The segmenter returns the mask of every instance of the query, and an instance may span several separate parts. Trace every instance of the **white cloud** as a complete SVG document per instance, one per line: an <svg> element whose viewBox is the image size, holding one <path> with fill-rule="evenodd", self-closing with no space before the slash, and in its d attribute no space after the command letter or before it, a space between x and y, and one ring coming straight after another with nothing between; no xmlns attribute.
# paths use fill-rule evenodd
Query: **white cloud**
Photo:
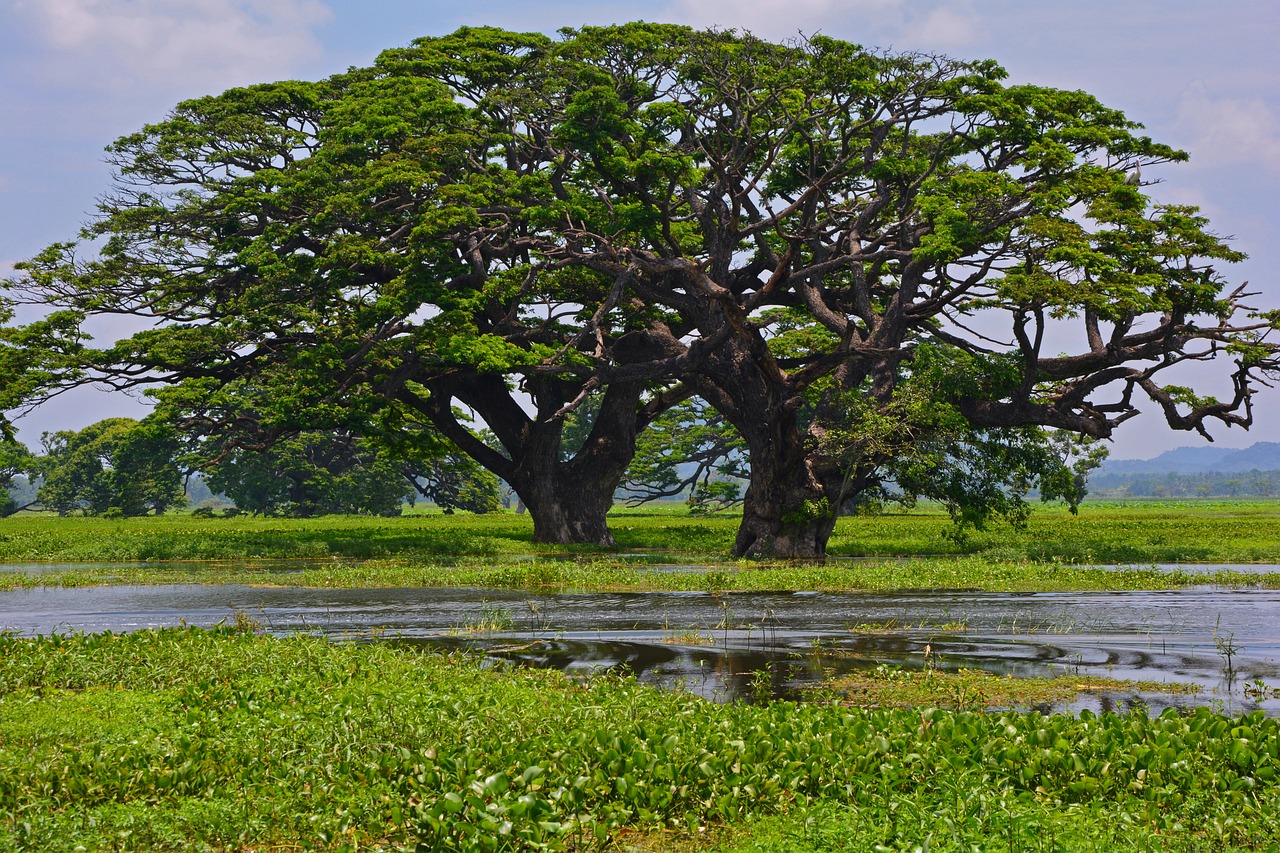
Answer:
<svg viewBox="0 0 1280 853"><path fill-rule="evenodd" d="M913 46L921 46L947 48L970 44L975 40L978 30L977 16L967 3L954 6L940 6L933 9L919 19L908 24L904 31L903 41Z"/></svg>
<svg viewBox="0 0 1280 853"><path fill-rule="evenodd" d="M1280 121L1262 98L1214 98L1201 81L1195 81L1187 88L1182 97L1179 110L1178 127L1190 142L1186 144L1195 165L1221 166L1255 164L1273 172L1280 172Z"/></svg>
<svg viewBox="0 0 1280 853"><path fill-rule="evenodd" d="M671 0L666 9L666 18L695 26L719 26L745 29L763 37L784 38L803 33L807 35L820 31L861 42L863 36L857 33L833 32L830 26L833 22L866 21L869 25L862 28L863 32L884 32L886 23L900 24L903 0L741 0L735 3L727 3L722 0ZM841 25L841 31L849 28Z"/></svg>
<svg viewBox="0 0 1280 853"><path fill-rule="evenodd" d="M17 4L46 50L46 72L89 89L212 91L286 75L322 52L311 30L330 19L330 10L319 0L33 0Z"/></svg>

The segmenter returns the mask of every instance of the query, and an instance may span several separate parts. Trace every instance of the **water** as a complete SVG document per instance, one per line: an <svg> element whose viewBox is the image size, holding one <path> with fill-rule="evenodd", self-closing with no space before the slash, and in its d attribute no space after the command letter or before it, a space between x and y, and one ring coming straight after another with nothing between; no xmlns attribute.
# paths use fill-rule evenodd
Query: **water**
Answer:
<svg viewBox="0 0 1280 853"><path fill-rule="evenodd" d="M1280 697L1248 697L1242 689L1256 679L1280 688L1280 591L1207 587L1172 590L1069 593L997 593L966 591L883 593L631 593L535 594L487 589L309 589L186 585L30 589L0 593L0 627L24 633L119 631L183 624L211 626L245 614L273 633L309 632L358 641L388 640L437 649L472 649L488 656L579 673L626 671L649 683L691 690L710 699L727 700L752 695L764 683L773 695L790 696L830 675L883 664L922 666L926 645L941 669L976 668L1018 676L1071 675L1192 683L1202 687L1200 695L1133 694L1088 695L1066 707L1108 710L1139 700L1154 711L1171 704L1203 704L1280 714Z"/></svg>
<svg viewBox="0 0 1280 853"><path fill-rule="evenodd" d="M1118 571L1152 569L1167 573L1174 572L1184 572L1190 574L1201 574L1208 575L1220 572L1229 572L1258 575L1280 573L1280 565L1265 563L1214 563L1153 563L1151 564L1131 564L1109 565L1100 567Z"/></svg>

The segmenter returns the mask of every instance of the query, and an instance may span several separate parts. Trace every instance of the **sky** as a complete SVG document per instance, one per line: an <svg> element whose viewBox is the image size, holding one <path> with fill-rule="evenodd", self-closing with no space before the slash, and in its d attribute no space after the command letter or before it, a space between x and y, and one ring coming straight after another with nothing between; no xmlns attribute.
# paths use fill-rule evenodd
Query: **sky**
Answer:
<svg viewBox="0 0 1280 853"><path fill-rule="evenodd" d="M1190 163L1144 171L1143 178L1161 181L1147 189L1158 201L1198 205L1249 259L1225 271L1233 281L1250 281L1256 307L1280 307L1277 198L1280 194L1280 75L1275 68L1275 46L1280 43L1280 5L1271 0L1141 0L737 0L652 0L644 4L609 2L555 2L376 0L0 0L0 277L52 242L70 239L93 214L95 199L110 190L111 176L102 151L112 140L163 117L180 100L257 82L284 79L317 79L373 60L379 51L470 24L552 32L561 27L645 20L746 29L773 40L818 33L882 49L946 54L963 59L994 58L1008 70L1011 81L1085 90L1144 125L1152 137L1190 152ZM34 448L43 430L78 429L106 416L141 416L141 402L118 393L92 391L58 398L17 421L20 438ZM1195 434L1172 431L1154 414L1145 414L1116 431L1112 458L1146 458L1176 446L1204 444ZM1280 389L1262 390L1251 432L1218 427L1211 431L1220 446L1243 447L1257 441L1280 441ZM1227 397L1227 386L1208 387Z"/></svg>

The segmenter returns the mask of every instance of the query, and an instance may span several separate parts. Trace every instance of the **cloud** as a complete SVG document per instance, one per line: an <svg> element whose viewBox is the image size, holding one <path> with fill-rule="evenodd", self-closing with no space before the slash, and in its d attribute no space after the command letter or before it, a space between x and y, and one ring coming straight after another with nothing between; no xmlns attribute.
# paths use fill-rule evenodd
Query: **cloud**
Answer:
<svg viewBox="0 0 1280 853"><path fill-rule="evenodd" d="M39 61L49 75L85 88L119 90L211 91L287 75L322 52L311 30L331 19L330 9L318 0L26 0L16 4L43 50Z"/></svg>
<svg viewBox="0 0 1280 853"><path fill-rule="evenodd" d="M1187 88L1181 100L1177 127L1190 142L1186 144L1195 165L1222 166L1256 164L1271 172L1280 173L1280 121L1262 98L1214 98L1202 81L1195 81Z"/></svg>
<svg viewBox="0 0 1280 853"><path fill-rule="evenodd" d="M940 6L933 9L918 19L910 22L904 30L903 41L914 46L947 48L970 44L975 41L978 30L978 19L972 8L967 4L958 4L954 6Z"/></svg>
<svg viewBox="0 0 1280 853"><path fill-rule="evenodd" d="M743 28L763 37L777 39L818 32L869 46L908 50L950 49L975 43L983 29L971 0L935 0L931 2L916 0L745 0L730 5L718 0L670 0L664 10L667 19L696 26L721 26Z"/></svg>
<svg viewBox="0 0 1280 853"><path fill-rule="evenodd" d="M819 31L846 37L844 23L851 19L870 22L874 25L860 27L862 32L885 32L885 23L896 24L902 21L903 0L749 0L728 4L720 0L673 0L666 7L666 18L695 26L719 26L745 29L763 37L786 38L802 32L807 35ZM834 32L831 27L835 22L841 33ZM854 40L862 40L862 34L853 34Z"/></svg>

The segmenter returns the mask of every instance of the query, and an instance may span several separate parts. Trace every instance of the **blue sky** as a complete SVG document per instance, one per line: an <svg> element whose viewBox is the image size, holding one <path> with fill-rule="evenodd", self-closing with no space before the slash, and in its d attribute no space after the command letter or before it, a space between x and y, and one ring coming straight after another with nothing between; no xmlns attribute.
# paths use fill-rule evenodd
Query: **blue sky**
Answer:
<svg viewBox="0 0 1280 853"><path fill-rule="evenodd" d="M95 199L111 185L101 151L111 140L163 115L179 99L272 79L321 77L372 60L380 50L472 23L533 30L644 19L742 28L776 39L817 32L871 46L997 59L1015 80L1085 90L1144 124L1154 138L1189 150L1192 163L1162 169L1151 192L1161 201L1198 204L1250 259L1229 271L1233 279L1251 281L1259 305L1280 306L1280 285L1272 271L1280 267L1275 199L1280 196L1280 76L1274 62L1280 40L1280 5L1268 0L1110 2L1075 0L657 0L644 4L604 2L449 2L310 0L5 0L0 5L0 274L55 240L68 239L91 216ZM105 416L140 413L139 403L117 394L82 393L55 401L19 421L21 438L35 446L43 430L81 427ZM1169 447L1200 442L1194 435L1170 432L1157 418L1143 416L1118 430L1113 456L1149 457ZM1220 445L1238 447L1260 440L1280 440L1280 389L1262 392L1252 432L1215 430Z"/></svg>

